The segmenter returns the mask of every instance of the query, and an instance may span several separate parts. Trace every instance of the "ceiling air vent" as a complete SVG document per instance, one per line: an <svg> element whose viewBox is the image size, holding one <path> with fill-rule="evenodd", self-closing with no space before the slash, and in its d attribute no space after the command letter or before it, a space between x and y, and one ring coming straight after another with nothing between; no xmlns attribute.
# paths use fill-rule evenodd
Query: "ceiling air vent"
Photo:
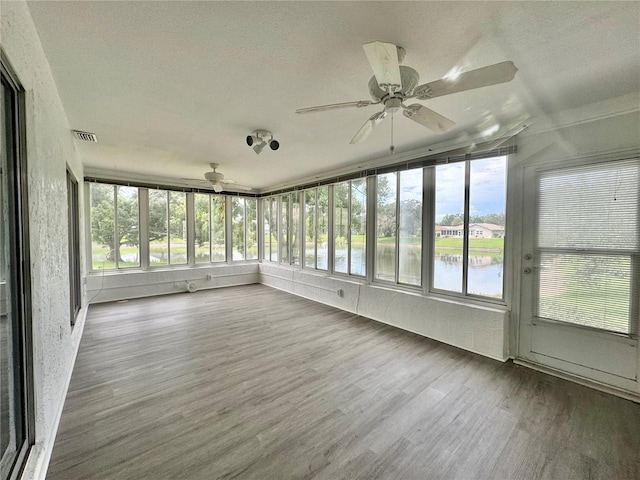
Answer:
<svg viewBox="0 0 640 480"><path fill-rule="evenodd" d="M97 136L93 133L81 131L73 130L74 133L79 140L90 142L97 142Z"/></svg>

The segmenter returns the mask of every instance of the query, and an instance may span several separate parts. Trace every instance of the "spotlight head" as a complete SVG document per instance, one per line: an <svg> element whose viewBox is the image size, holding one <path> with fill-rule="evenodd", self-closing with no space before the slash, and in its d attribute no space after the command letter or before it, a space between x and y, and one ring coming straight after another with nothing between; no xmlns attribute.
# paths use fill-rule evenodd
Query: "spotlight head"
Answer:
<svg viewBox="0 0 640 480"><path fill-rule="evenodd" d="M246 142L248 146L252 146L254 142L254 139L252 135L248 135L246 138Z"/></svg>
<svg viewBox="0 0 640 480"><path fill-rule="evenodd" d="M275 151L276 150L279 148L279 142L276 140L274 139L270 141L269 145L271 149Z"/></svg>
<svg viewBox="0 0 640 480"><path fill-rule="evenodd" d="M262 142L253 146L253 150L254 150L256 154L260 154L264 148L267 144L266 141L263 140Z"/></svg>

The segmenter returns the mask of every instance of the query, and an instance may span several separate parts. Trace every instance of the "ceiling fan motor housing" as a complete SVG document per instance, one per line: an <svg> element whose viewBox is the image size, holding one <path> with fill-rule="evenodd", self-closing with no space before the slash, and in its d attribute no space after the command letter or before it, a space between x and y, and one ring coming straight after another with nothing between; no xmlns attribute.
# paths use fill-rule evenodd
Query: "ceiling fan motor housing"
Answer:
<svg viewBox="0 0 640 480"><path fill-rule="evenodd" d="M395 92L394 96L398 96L405 97L411 95L418 83L419 79L419 74L412 67L402 66L399 66L402 86L401 89ZM373 76L369 82L369 91L372 98L376 101L382 101L385 97L389 96L389 93L382 89L378 84L375 76Z"/></svg>
<svg viewBox="0 0 640 480"><path fill-rule="evenodd" d="M218 172L213 171L211 172L206 172L204 175L205 179L211 182L219 182L223 180L224 179L224 175L223 174Z"/></svg>

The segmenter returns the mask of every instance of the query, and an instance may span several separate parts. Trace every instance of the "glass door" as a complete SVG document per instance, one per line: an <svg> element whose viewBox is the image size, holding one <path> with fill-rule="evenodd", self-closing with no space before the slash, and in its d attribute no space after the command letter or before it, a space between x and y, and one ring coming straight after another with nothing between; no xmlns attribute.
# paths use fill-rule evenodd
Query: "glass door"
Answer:
<svg viewBox="0 0 640 480"><path fill-rule="evenodd" d="M0 97L1 112L0 117L0 479L13 478L18 475L30 445L31 427L29 409L30 403L29 398L30 370L28 342L29 336L28 309L29 301L27 272L23 268L28 268L29 262L25 256L23 227L22 203L26 197L20 189L21 170L20 157L18 102L17 88L6 72L3 58Z"/></svg>
<svg viewBox="0 0 640 480"><path fill-rule="evenodd" d="M525 171L525 190L524 233L522 267L522 292L519 353L524 359L602 383L633 391L638 391L638 345L640 266L640 158L628 158L615 161L594 162L542 169L532 167Z"/></svg>

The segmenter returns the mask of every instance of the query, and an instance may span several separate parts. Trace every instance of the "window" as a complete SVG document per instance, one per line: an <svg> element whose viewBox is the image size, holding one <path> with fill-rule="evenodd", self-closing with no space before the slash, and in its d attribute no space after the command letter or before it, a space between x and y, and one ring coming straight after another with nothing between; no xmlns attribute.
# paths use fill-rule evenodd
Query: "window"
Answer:
<svg viewBox="0 0 640 480"><path fill-rule="evenodd" d="M125 187L96 183L91 183L90 188L90 203L92 254L92 270L120 269L140 266L139 249L139 214L138 189L134 187Z"/></svg>
<svg viewBox="0 0 640 480"><path fill-rule="evenodd" d="M410 170L379 175L376 179L376 253L375 278L380 280L417 286L421 285L422 253L422 194L423 173L422 169Z"/></svg>
<svg viewBox="0 0 640 480"><path fill-rule="evenodd" d="M67 169L67 190L68 212L68 240L69 262L70 300L70 319L72 326L75 322L76 316L81 307L81 281L80 258L79 211L78 183L71 172Z"/></svg>
<svg viewBox="0 0 640 480"><path fill-rule="evenodd" d="M304 193L304 219L303 224L304 230L303 235L305 243L304 247L305 255L304 267L327 271L328 265L328 186L307 189Z"/></svg>
<svg viewBox="0 0 640 480"><path fill-rule="evenodd" d="M224 220L225 200L224 196L195 193L194 198L195 220L195 263L223 262L226 261L225 243L225 224Z"/></svg>
<svg viewBox="0 0 640 480"><path fill-rule="evenodd" d="M640 160L636 158L614 162L591 164L543 172L539 175L537 187L538 203L534 261L538 278L538 298L535 316L625 334L635 333L638 311L640 276L640 195L638 188L640 181Z"/></svg>
<svg viewBox="0 0 640 480"><path fill-rule="evenodd" d="M211 263L211 196L207 194L199 194L194 194L195 230L195 263Z"/></svg>
<svg viewBox="0 0 640 480"><path fill-rule="evenodd" d="M168 192L169 200L169 209L168 213L169 217L169 263L172 265L183 265L187 263L186 220L186 194L182 192Z"/></svg>
<svg viewBox="0 0 640 480"><path fill-rule="evenodd" d="M485 159L448 164L435 167L436 173L434 258L432 266L433 278L433 289L455 292L462 294L502 299L504 279L504 238L506 195L506 157L494 157ZM496 235L485 235L483 229L501 232Z"/></svg>
<svg viewBox="0 0 640 480"><path fill-rule="evenodd" d="M289 194L280 196L281 201L280 222L280 259L281 263L289 263Z"/></svg>
<svg viewBox="0 0 640 480"><path fill-rule="evenodd" d="M300 265L300 219L301 213L300 196L300 192L293 192L288 194L280 195L280 215L279 219L280 225L280 259L281 263L296 265ZM278 212L275 202L272 211Z"/></svg>
<svg viewBox="0 0 640 480"><path fill-rule="evenodd" d="M264 248L263 257L268 260L276 262L278 261L278 201L277 197L270 197L263 200L264 230Z"/></svg>
<svg viewBox="0 0 640 480"><path fill-rule="evenodd" d="M290 231L291 245L291 264L296 265L300 265L300 240L299 236L300 228L300 192L295 192L291 194L291 227Z"/></svg>
<svg viewBox="0 0 640 480"><path fill-rule="evenodd" d="M232 240L233 260L252 260L258 258L257 241L257 200L253 198L232 197Z"/></svg>
<svg viewBox="0 0 640 480"><path fill-rule="evenodd" d="M246 260L258 260L258 246L257 223L257 199L253 198L245 198L246 210Z"/></svg>
<svg viewBox="0 0 640 480"><path fill-rule="evenodd" d="M413 169L400 172L399 179L399 226L398 249L399 254L398 273L398 283L418 286L422 285L422 222L423 200L423 169Z"/></svg>
<svg viewBox="0 0 640 480"><path fill-rule="evenodd" d="M226 223L225 221L226 197L221 195L210 195L211 205L211 217L210 223L211 227L210 231L211 253L211 262L226 262Z"/></svg>
<svg viewBox="0 0 640 480"><path fill-rule="evenodd" d="M334 271L340 273L347 273L353 275L362 276L366 275L366 179L359 179L340 183L334 185Z"/></svg>
<svg viewBox="0 0 640 480"><path fill-rule="evenodd" d="M29 241L26 227L28 223L27 186L23 181L26 177L26 159L23 148L24 142L24 92L9 68L3 52L0 48L0 257L0 463L0 479L17 478L34 440L32 368L31 337L31 318Z"/></svg>

